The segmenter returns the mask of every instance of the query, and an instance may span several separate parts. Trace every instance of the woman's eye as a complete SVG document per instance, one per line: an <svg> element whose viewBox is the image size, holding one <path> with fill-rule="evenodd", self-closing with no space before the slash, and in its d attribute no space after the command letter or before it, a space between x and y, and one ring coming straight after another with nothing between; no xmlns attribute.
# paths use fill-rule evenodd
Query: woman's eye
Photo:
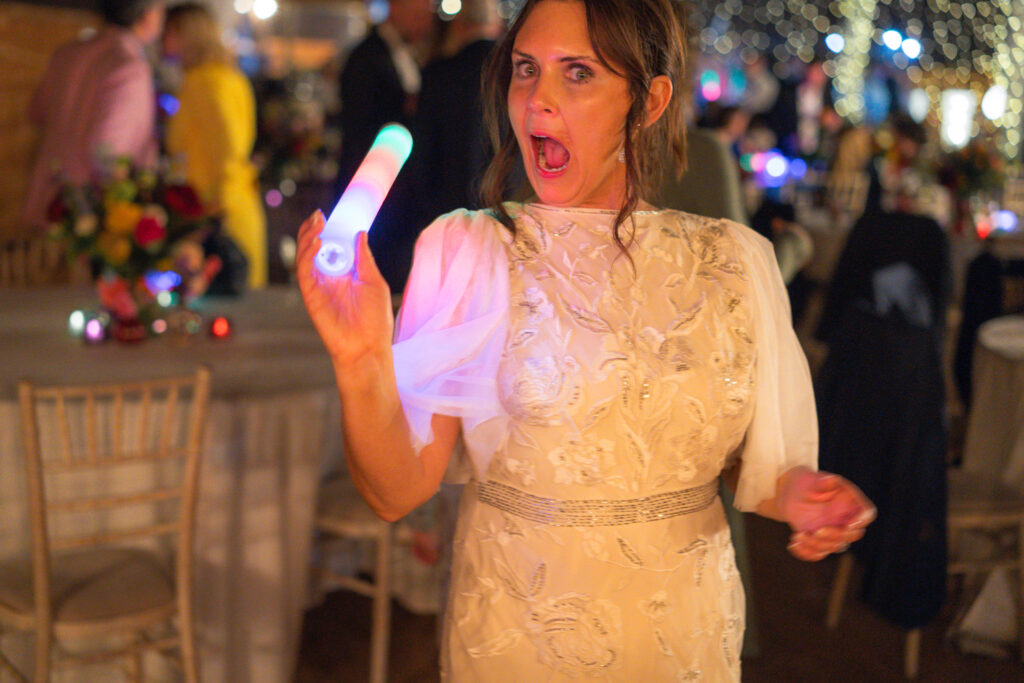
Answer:
<svg viewBox="0 0 1024 683"><path fill-rule="evenodd" d="M594 76L593 72L590 68L583 65L571 65L569 69L569 77L571 81L581 83L589 81Z"/></svg>
<svg viewBox="0 0 1024 683"><path fill-rule="evenodd" d="M520 78L525 78L533 76L536 72L536 68L533 63L526 61L520 61L513 64L515 75Z"/></svg>

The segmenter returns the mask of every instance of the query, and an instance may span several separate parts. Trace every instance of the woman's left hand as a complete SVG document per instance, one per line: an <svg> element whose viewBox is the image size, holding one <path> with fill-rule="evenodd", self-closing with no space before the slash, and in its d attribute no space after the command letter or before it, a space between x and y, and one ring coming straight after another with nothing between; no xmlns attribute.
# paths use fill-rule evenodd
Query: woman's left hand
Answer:
<svg viewBox="0 0 1024 683"><path fill-rule="evenodd" d="M845 551L852 542L860 539L876 515L876 508L853 483L838 475L800 467L788 472L782 481L777 502L781 513L793 531L788 548L795 557L807 561L818 561L832 553Z"/></svg>

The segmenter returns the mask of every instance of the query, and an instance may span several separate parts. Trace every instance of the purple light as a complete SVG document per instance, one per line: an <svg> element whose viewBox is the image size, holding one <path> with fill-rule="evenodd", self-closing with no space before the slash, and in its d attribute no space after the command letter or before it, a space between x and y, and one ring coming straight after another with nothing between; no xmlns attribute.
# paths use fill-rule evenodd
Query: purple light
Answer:
<svg viewBox="0 0 1024 683"><path fill-rule="evenodd" d="M807 171L807 163L803 160L798 158L790 160L789 169L790 175L795 178L799 179L804 177Z"/></svg>
<svg viewBox="0 0 1024 683"><path fill-rule="evenodd" d="M88 321L85 325L84 332L84 336L85 340L91 343L99 343L105 340L105 330L100 320L93 318Z"/></svg>
<svg viewBox="0 0 1024 683"><path fill-rule="evenodd" d="M169 116L174 116L178 111L180 107L180 103L178 99L172 95L166 93L160 95L158 98L158 103L161 109Z"/></svg>
<svg viewBox="0 0 1024 683"><path fill-rule="evenodd" d="M272 208L276 208L280 206L283 200L283 195L278 189L270 189L265 196L265 201L268 206Z"/></svg>
<svg viewBox="0 0 1024 683"><path fill-rule="evenodd" d="M173 271L157 271L153 270L146 273L144 277L147 288L154 294L169 291L180 285L182 281L181 275Z"/></svg>

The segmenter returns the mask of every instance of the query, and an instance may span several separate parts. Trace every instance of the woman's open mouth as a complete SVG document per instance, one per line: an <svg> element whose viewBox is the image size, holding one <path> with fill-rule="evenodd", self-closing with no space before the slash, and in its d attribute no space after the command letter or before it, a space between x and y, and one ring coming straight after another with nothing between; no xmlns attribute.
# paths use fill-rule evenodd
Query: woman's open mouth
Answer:
<svg viewBox="0 0 1024 683"><path fill-rule="evenodd" d="M535 135L530 135L534 146L537 166L543 172L549 174L558 173L566 169L570 160L570 155L567 149L558 141L550 137Z"/></svg>

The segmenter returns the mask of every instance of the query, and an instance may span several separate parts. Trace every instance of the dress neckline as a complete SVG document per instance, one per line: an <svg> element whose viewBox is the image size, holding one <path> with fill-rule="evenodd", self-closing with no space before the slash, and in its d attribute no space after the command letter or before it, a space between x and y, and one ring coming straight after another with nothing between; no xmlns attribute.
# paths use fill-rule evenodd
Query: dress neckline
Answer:
<svg viewBox="0 0 1024 683"><path fill-rule="evenodd" d="M524 208L538 209L551 212L564 213L587 213L597 215L607 215L614 216L618 214L618 211L614 209L609 209L582 207L560 207L534 202L520 204ZM665 209L653 208L655 209L641 209L633 211L631 215L656 215L665 211Z"/></svg>

